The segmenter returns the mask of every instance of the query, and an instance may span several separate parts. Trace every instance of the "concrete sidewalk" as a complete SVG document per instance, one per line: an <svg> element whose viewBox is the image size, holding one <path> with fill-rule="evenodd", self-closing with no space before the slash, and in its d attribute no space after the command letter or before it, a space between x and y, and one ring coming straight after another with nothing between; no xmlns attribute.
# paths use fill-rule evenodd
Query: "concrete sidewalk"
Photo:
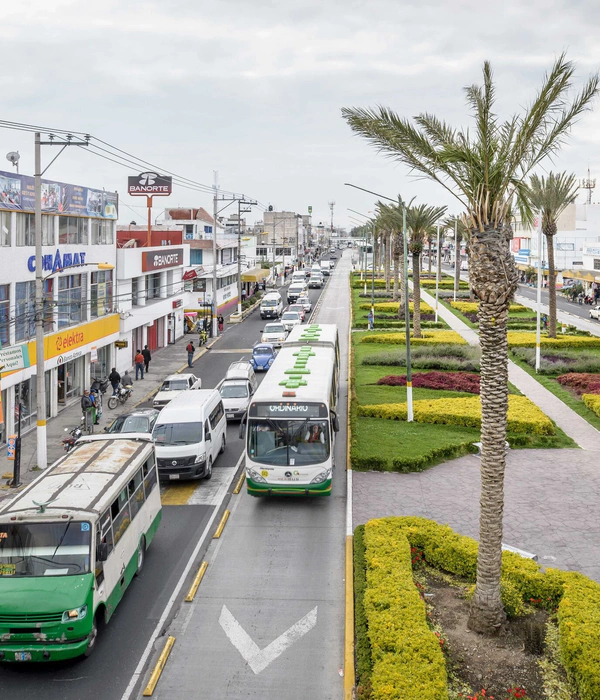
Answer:
<svg viewBox="0 0 600 700"><path fill-rule="evenodd" d="M509 381L538 406L570 437L583 449L595 451L600 450L600 432L517 365L509 359ZM438 314L450 327L461 335L470 345L475 346L479 345L478 334L441 303L438 308ZM435 298L427 292L421 289L421 299L435 308Z"/></svg>
<svg viewBox="0 0 600 700"><path fill-rule="evenodd" d="M173 344L152 353L149 373L145 374L143 380L134 381L134 393L129 401L113 410L108 409L107 401L112 392L104 394L103 413L99 425L94 427L95 434L102 433L105 427L111 424L116 417L133 409L138 405L147 402L155 394L166 376L181 371L187 367L187 357L186 346L192 340L197 344L197 335L187 333ZM70 430L81 422L82 411L80 402L82 397L78 397L54 418L49 419L47 423L47 440L48 464L51 464L64 454L62 439L68 434L65 429ZM36 465L37 449L36 431L35 427L22 435L21 470L21 483L26 484L33 480L39 473ZM14 462L7 459L5 449L0 456L0 474L12 477ZM196 352L194 360L202 356L221 336L211 340ZM13 491L6 483L0 487L0 500L12 496ZM135 377L134 370L130 376Z"/></svg>

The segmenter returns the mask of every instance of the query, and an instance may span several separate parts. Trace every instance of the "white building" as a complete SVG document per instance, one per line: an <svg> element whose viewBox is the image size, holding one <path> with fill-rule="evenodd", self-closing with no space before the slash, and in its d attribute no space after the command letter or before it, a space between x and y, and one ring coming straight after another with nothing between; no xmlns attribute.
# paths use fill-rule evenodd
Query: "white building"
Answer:
<svg viewBox="0 0 600 700"><path fill-rule="evenodd" d="M117 194L68 184L42 180L42 229L44 288L46 414L50 418L79 397L90 384L90 376L105 376L113 363L116 351L114 343L119 337L119 316L114 310L114 269L98 270L97 263L116 266L115 222L117 215ZM35 327L35 242L33 178L0 171L0 343L3 348L21 346L25 367L1 374L0 444L16 432L15 409L16 398L20 397L22 408L22 431L35 425L37 393Z"/></svg>

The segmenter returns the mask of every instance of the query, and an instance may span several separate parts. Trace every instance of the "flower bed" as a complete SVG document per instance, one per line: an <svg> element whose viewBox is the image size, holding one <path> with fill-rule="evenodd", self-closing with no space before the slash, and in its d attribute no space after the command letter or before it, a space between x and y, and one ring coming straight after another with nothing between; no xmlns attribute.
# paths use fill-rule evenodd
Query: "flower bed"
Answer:
<svg viewBox="0 0 600 700"><path fill-rule="evenodd" d="M411 334L411 344L417 345L438 344L466 344L466 341L456 331L448 330L434 331L422 333L423 338L413 338ZM404 334L398 333L393 333L379 334L375 333L366 335L359 341L363 343L388 344L404 344L405 340Z"/></svg>
<svg viewBox="0 0 600 700"><path fill-rule="evenodd" d="M556 339L541 335L541 345L546 348L584 349L593 348L600 348L600 337L585 335L559 335ZM510 347L535 347L536 341L536 334L531 332L523 331L508 331L508 343Z"/></svg>
<svg viewBox="0 0 600 700"><path fill-rule="evenodd" d="M374 305L375 311L384 313L389 312L397 312L399 307L399 302L376 302ZM427 303L421 302L420 308L422 312L428 312L430 313L434 311ZM372 304L368 303L360 303L359 308L363 310L370 310ZM414 311L414 304L411 300L409 303L409 309L412 314Z"/></svg>
<svg viewBox="0 0 600 700"><path fill-rule="evenodd" d="M593 350L566 350L562 351L549 349L542 352L540 374L549 375L557 375L569 373L600 373L600 353ZM524 361L531 367L535 367L535 349L529 348L512 348L511 353L518 360Z"/></svg>
<svg viewBox="0 0 600 700"><path fill-rule="evenodd" d="M438 289L453 290L454 288L454 281L446 279L447 280L441 280L439 283ZM426 280L421 280L421 286L427 289L435 289L436 285L436 280ZM469 286L467 282L461 280L459 284L459 290L468 290Z"/></svg>
<svg viewBox="0 0 600 700"><path fill-rule="evenodd" d="M600 374L578 373L567 373L557 377L556 380L562 385L572 389L578 394L600 394Z"/></svg>
<svg viewBox="0 0 600 700"><path fill-rule="evenodd" d="M476 394L480 394L480 378L478 374L465 372L445 372L434 371L425 373L417 373L413 375L412 380L413 387L418 388L424 388L466 392ZM406 375L388 375L379 379L377 385L394 386L406 386Z"/></svg>
<svg viewBox="0 0 600 700"><path fill-rule="evenodd" d="M479 396L461 398L451 398L431 400L418 400L413 402L414 420L418 422L481 428L481 405ZM511 395L508 398L508 422L507 429L509 433L517 434L554 435L555 431L552 421L532 402L527 397ZM394 420L407 420L407 403L396 404L385 404L358 406L358 415Z"/></svg>
<svg viewBox="0 0 600 700"><path fill-rule="evenodd" d="M479 306L479 302L449 301L451 306L462 313L477 313ZM528 311L532 311L528 308L519 304L511 304L509 308L509 312L518 313L522 313Z"/></svg>
<svg viewBox="0 0 600 700"><path fill-rule="evenodd" d="M418 346L411 350L412 358L412 367L416 369L445 370L455 371L459 370L470 371L479 371L480 349L466 345L430 345L428 346ZM402 351L393 351L369 355L363 358L362 364L367 365L400 366L406 366L406 353Z"/></svg>
<svg viewBox="0 0 600 700"><path fill-rule="evenodd" d="M364 558L359 560L366 571L366 583L360 591L361 599L357 602L364 614L357 629L357 645L367 662L360 665L358 681L363 687L371 685L382 692L373 694L373 698L415 700L425 698L447 698L447 694L433 694L431 681L438 682L443 676L428 640L423 637L425 658L410 644L404 659L398 659L394 619L387 619L388 627L380 623L386 612L385 606L388 602L395 613L411 627L400 632L407 635L413 626L417 635L422 634L423 622L410 587L403 584L408 580L405 538L416 553L422 553L425 563L475 582L478 546L476 540L456 534L449 526L419 517L392 517L367 522L363 530L357 530L356 539L364 548ZM543 573L537 563L510 552L502 552L502 594L505 605L516 595L524 602L551 610L558 606L559 642L562 661L582 700L598 700L600 696L600 585L579 573L547 568ZM403 696L391 695L382 691L396 687L408 688ZM430 672L426 676L410 663L411 658ZM376 602L384 603L376 610Z"/></svg>
<svg viewBox="0 0 600 700"><path fill-rule="evenodd" d="M600 416L600 394L583 394L581 398L586 406L597 415Z"/></svg>

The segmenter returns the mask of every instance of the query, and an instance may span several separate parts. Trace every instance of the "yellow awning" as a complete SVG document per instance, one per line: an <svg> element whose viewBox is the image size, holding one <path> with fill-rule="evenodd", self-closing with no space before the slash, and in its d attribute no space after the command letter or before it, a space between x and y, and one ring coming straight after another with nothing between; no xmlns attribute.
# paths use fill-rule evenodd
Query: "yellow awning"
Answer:
<svg viewBox="0 0 600 700"><path fill-rule="evenodd" d="M242 274L241 279L242 282L259 282L268 277L270 273L270 269L264 269L257 267Z"/></svg>
<svg viewBox="0 0 600 700"><path fill-rule="evenodd" d="M572 279L576 279L591 282L600 282L600 271L594 271L582 269L583 270L566 270L562 272L563 279L565 278Z"/></svg>

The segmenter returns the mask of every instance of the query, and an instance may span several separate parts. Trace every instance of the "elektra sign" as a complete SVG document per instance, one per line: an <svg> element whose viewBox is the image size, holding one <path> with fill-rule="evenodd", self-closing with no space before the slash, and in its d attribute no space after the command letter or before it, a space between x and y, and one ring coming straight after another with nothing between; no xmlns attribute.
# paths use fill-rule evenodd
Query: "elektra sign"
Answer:
<svg viewBox="0 0 600 700"><path fill-rule="evenodd" d="M143 253L142 260L142 271L146 272L150 271L179 266L183 265L183 249L179 248L175 249L165 249L154 251L147 251Z"/></svg>
<svg viewBox="0 0 600 700"><path fill-rule="evenodd" d="M79 266L87 264L85 263L86 252L72 253L65 253L62 257L58 248L54 255L48 254L42 256L42 267L43 271L54 273L59 272L66 268ZM28 268L30 272L35 272L35 255L28 257Z"/></svg>

